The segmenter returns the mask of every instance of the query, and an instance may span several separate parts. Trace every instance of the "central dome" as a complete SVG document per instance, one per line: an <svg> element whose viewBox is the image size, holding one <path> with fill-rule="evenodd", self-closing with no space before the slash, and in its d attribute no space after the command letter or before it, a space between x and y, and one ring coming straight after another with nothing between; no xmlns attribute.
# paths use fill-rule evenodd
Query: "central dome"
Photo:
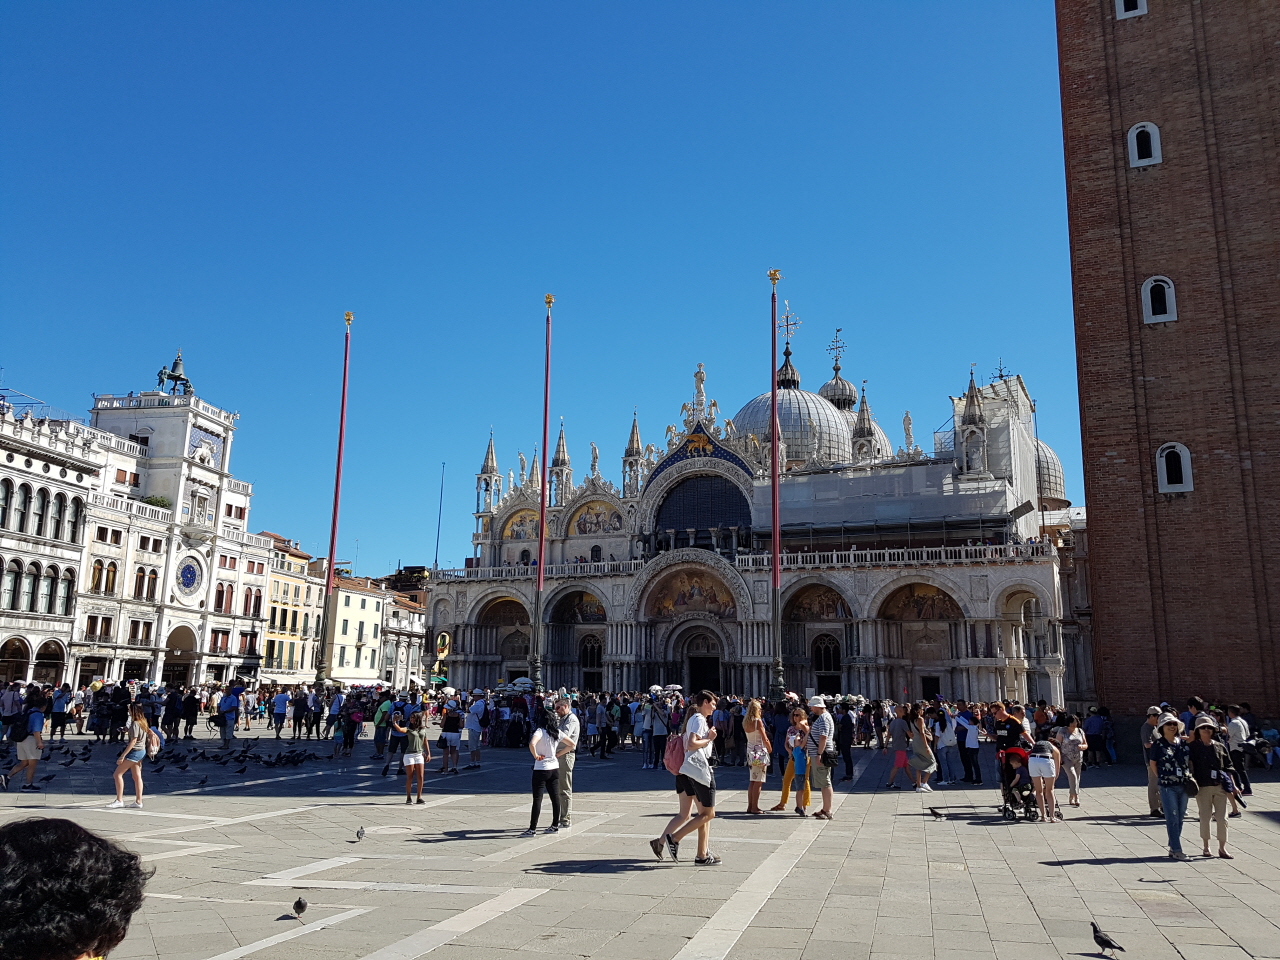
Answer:
<svg viewBox="0 0 1280 960"><path fill-rule="evenodd" d="M853 461L853 447L849 424L841 410L820 395L799 389L800 376L790 361L791 354L789 344L784 352L784 363L778 372L778 416L781 440L786 444L786 460L791 463L808 460L816 437L818 459L831 463L848 463ZM766 392L746 403L733 418L736 431L741 437L753 433L764 446L768 442L770 415L770 393Z"/></svg>

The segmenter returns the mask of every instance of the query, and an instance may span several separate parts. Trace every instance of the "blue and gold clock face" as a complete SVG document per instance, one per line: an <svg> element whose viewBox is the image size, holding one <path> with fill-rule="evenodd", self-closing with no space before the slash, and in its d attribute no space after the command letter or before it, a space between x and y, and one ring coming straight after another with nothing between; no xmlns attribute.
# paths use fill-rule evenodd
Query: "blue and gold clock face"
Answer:
<svg viewBox="0 0 1280 960"><path fill-rule="evenodd" d="M186 557L180 563L177 570L178 590L186 596L191 596L199 589L202 579L202 572L200 564L193 557Z"/></svg>

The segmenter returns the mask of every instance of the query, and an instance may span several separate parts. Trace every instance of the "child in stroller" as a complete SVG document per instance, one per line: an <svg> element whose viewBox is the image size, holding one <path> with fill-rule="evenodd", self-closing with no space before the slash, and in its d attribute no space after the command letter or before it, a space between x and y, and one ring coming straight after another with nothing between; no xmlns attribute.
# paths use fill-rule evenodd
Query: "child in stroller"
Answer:
<svg viewBox="0 0 1280 960"><path fill-rule="evenodd" d="M1016 821L1020 817L1033 822L1040 819L1028 769L1028 752L1020 747L1013 747L1004 751L1002 766L1002 804L1000 808L1001 817L1009 821Z"/></svg>

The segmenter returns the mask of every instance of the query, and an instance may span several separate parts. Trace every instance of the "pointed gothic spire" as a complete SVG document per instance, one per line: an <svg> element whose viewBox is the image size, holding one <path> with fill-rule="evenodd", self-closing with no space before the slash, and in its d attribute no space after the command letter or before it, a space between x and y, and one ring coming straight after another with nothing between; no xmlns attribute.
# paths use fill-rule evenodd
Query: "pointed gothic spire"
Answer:
<svg viewBox="0 0 1280 960"><path fill-rule="evenodd" d="M986 424L982 403L981 393L977 385L971 368L970 382L966 393L965 406L961 421L961 425L982 425Z"/></svg>
<svg viewBox="0 0 1280 960"><path fill-rule="evenodd" d="M643 453L640 434L638 426L638 415L633 415L633 421L627 446L624 455L626 457L640 457Z"/></svg>
<svg viewBox="0 0 1280 960"><path fill-rule="evenodd" d="M562 419L557 445L551 463L552 468L566 467L570 465L570 459L567 450L563 421Z"/></svg>
<svg viewBox="0 0 1280 960"><path fill-rule="evenodd" d="M537 448L535 445L528 476L529 482L536 487L541 484L541 475Z"/></svg>
<svg viewBox="0 0 1280 960"><path fill-rule="evenodd" d="M496 461L496 456L492 433L491 432L485 457L481 472L482 475L496 475L499 473Z"/></svg>
<svg viewBox="0 0 1280 960"><path fill-rule="evenodd" d="M800 385L800 376L797 370L791 362L791 352L788 340L784 350L784 363L779 369L777 375L778 387L782 389L798 389Z"/></svg>
<svg viewBox="0 0 1280 960"><path fill-rule="evenodd" d="M876 437L870 405L866 397L866 381L863 381L861 396L856 423L852 431L852 435L855 439Z"/></svg>

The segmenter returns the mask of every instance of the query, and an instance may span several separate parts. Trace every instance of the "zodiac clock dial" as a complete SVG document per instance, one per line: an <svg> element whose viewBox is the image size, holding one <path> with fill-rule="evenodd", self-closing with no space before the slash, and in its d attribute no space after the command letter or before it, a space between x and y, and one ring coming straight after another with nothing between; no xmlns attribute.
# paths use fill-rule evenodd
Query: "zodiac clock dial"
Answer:
<svg viewBox="0 0 1280 960"><path fill-rule="evenodd" d="M202 581L202 572L200 564L193 557L187 557L180 562L177 572L177 588L182 594L189 597L197 593Z"/></svg>

